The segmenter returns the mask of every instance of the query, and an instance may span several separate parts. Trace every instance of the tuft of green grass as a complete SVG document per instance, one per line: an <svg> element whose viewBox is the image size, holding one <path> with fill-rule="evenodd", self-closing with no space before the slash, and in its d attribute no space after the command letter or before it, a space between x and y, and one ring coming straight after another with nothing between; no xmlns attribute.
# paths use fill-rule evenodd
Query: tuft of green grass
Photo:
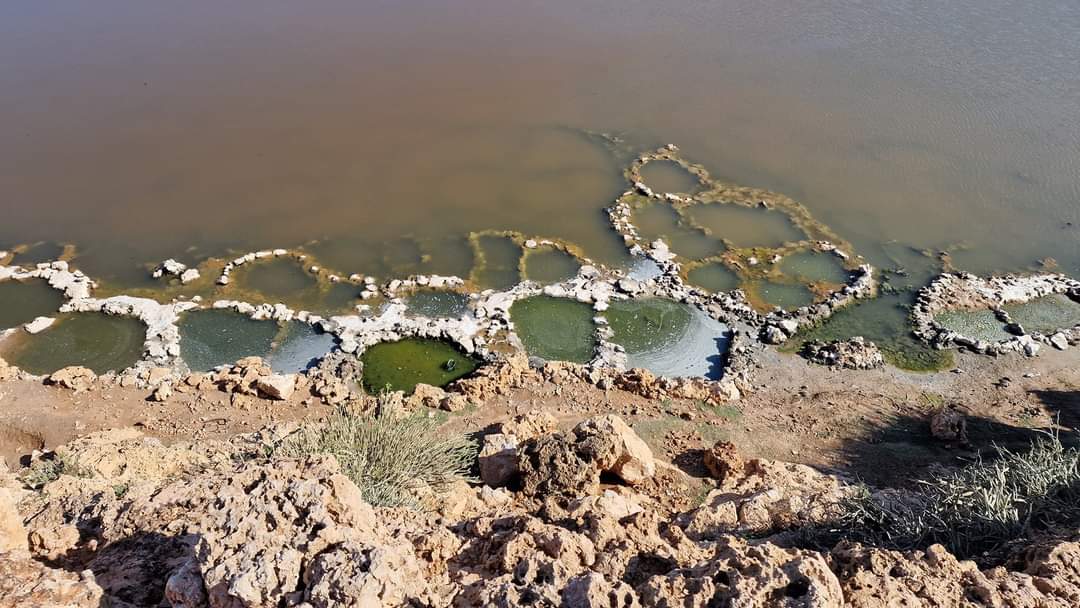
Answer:
<svg viewBox="0 0 1080 608"><path fill-rule="evenodd" d="M963 559L994 554L1009 543L1041 530L1080 524L1080 450L1064 447L1055 435L1035 440L1028 452L1019 453L999 448L999 456L990 462L979 461L959 469L939 473L918 482L915 492L897 497L871 493L865 488L839 505L840 516L828 525L807 533L814 544L830 544L843 538L882 547L902 550L923 548L938 542Z"/></svg>
<svg viewBox="0 0 1080 608"><path fill-rule="evenodd" d="M459 435L439 435L437 420L420 415L397 419L387 416L374 417L342 411L335 414L325 425L306 425L275 449L275 454L292 458L301 458L321 454L332 454L338 461L343 471L360 489L365 499L372 505L379 506L421 508L417 493L426 488L438 493L457 480L467 478L477 456L477 446L469 438Z"/></svg>
<svg viewBox="0 0 1080 608"><path fill-rule="evenodd" d="M59 479L61 475L69 475L79 477L92 477L92 471L78 463L77 459L63 452L55 452L48 458L44 458L35 462L21 477L22 482L27 486L33 489L39 489L51 482Z"/></svg>

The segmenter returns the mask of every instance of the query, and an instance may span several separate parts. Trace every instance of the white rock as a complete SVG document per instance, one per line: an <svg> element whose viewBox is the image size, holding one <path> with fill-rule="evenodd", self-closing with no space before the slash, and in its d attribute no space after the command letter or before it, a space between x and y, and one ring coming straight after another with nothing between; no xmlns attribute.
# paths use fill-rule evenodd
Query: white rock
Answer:
<svg viewBox="0 0 1080 608"><path fill-rule="evenodd" d="M187 284L197 280L201 277L200 273L197 269L191 268L184 271L180 274L180 279L182 284Z"/></svg>
<svg viewBox="0 0 1080 608"><path fill-rule="evenodd" d="M32 321L25 324L24 328L26 332L32 335L38 334L51 326L55 323L55 318L45 317L37 317Z"/></svg>

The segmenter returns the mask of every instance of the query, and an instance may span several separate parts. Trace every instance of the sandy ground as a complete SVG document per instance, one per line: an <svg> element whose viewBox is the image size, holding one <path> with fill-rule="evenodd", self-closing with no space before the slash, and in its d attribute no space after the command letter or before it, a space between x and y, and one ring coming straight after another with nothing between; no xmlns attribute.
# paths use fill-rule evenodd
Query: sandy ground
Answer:
<svg viewBox="0 0 1080 608"><path fill-rule="evenodd" d="M847 473L877 485L902 485L936 464L957 464L996 444L1024 448L1040 430L1080 428L1080 349L1045 351L1034 359L1013 355L995 358L964 354L957 356L958 371L916 375L891 368L867 371L830 370L770 349L764 354L755 373L756 391L740 400L718 408L691 401L651 401L617 390L605 391L581 382L560 386L537 380L509 394L454 414L430 413L445 418L448 431L478 432L511 415L539 407L553 413L565 426L591 414L610 412L624 416L659 454L694 475L702 475L700 449L720 439L733 440L745 454L804 463ZM188 439L217 438L258 429L266 423L321 419L332 410L311 398L298 396L286 403L187 388L163 404L147 401L148 391L110 387L78 393L25 380L0 383L0 454L13 466L30 450L59 445L81 434L109 428L134 426L167 442ZM942 406L956 407L968 416L969 445L945 445L930 437L927 418Z"/></svg>

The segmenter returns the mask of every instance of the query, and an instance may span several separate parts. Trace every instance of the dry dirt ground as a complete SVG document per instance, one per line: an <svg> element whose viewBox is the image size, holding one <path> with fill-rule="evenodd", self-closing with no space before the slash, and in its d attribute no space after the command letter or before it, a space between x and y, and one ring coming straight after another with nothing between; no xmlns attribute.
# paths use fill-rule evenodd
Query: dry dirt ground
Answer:
<svg viewBox="0 0 1080 608"><path fill-rule="evenodd" d="M445 420L447 431L475 433L514 414L538 408L548 411L567 426L591 414L612 412L625 417L660 456L701 477L701 449L721 439L734 441L747 456L798 462L833 471L842 471L877 485L902 485L936 464L959 464L994 444L1022 448L1040 431L1080 428L1080 348L1063 351L1045 351L1034 359L1013 355L996 358L964 354L957 356L957 371L918 375L889 368L867 371L833 370L812 365L797 356L766 351L755 374L755 391L739 400L717 408L690 401L651 401L616 389L606 391L582 382L559 385L535 379L512 393L472 406L460 413L428 412ZM77 436L101 429L134 426L167 442L188 439L221 438L258 429L268 423L322 419L332 410L310 397L298 396L284 403L212 391L177 392L165 404L147 401L148 391L110 387L78 393L29 381L10 381L0 385L0 453L12 466L33 449L57 446ZM927 418L940 407L956 407L968 417L968 444L947 445L931 438ZM1071 439L1072 432L1062 432L1063 439Z"/></svg>

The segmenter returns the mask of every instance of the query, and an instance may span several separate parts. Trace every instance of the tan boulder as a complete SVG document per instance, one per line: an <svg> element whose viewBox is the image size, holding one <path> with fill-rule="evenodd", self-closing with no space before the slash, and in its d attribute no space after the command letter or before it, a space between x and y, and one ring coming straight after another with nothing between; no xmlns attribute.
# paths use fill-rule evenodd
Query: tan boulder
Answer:
<svg viewBox="0 0 1080 608"><path fill-rule="evenodd" d="M550 414L542 410L537 409L514 417L509 421L503 422L498 425L500 433L517 437L521 442L537 437L553 433L557 430L557 420Z"/></svg>
<svg viewBox="0 0 1080 608"><path fill-rule="evenodd" d="M79 366L69 366L61 369L50 375L48 379L49 383L78 392L86 391L92 388L97 379L97 375L91 370L85 367Z"/></svg>
<svg viewBox="0 0 1080 608"><path fill-rule="evenodd" d="M103 603L101 587L97 585L93 573L88 570L78 573L48 567L25 554L0 552L0 608L99 608L107 604Z"/></svg>
<svg viewBox="0 0 1080 608"><path fill-rule="evenodd" d="M17 498L11 489L0 487L0 552L11 551L25 551L27 547L27 531L23 524L23 519L17 508Z"/></svg>
<svg viewBox="0 0 1080 608"><path fill-rule="evenodd" d="M517 436L498 433L485 435L478 457L478 463L481 480L486 484L493 487L500 487L508 484L517 477L519 473L517 448L518 448Z"/></svg>
<svg viewBox="0 0 1080 608"><path fill-rule="evenodd" d="M644 606L678 606L682 608L704 608L714 606L738 606L748 608L769 608L777 606L808 608L834 608L845 605L845 597L838 580L821 554L815 552L781 548L770 543L752 545L736 538L727 538L718 545L715 556L702 564L651 577L636 590Z"/></svg>
<svg viewBox="0 0 1080 608"><path fill-rule="evenodd" d="M293 374L271 374L273 375L261 376L254 381L253 386L259 394L270 399L277 400L289 400L296 390L296 376Z"/></svg>
<svg viewBox="0 0 1080 608"><path fill-rule="evenodd" d="M656 465L649 447L622 419L614 415L606 415L584 421L574 428L574 433L579 437L590 435L605 437L613 443L613 450L599 459L597 464L601 472L610 472L632 485L638 483L652 476L656 470Z"/></svg>
<svg viewBox="0 0 1080 608"><path fill-rule="evenodd" d="M703 458L705 467L713 477L723 484L725 480L741 478L745 469L745 463L734 444L726 441L719 441L711 448L705 451Z"/></svg>
<svg viewBox="0 0 1080 608"><path fill-rule="evenodd" d="M446 393L443 389L423 383L420 383L415 386L414 392L407 399L407 409L414 410L422 407L434 409L439 408L446 397Z"/></svg>

